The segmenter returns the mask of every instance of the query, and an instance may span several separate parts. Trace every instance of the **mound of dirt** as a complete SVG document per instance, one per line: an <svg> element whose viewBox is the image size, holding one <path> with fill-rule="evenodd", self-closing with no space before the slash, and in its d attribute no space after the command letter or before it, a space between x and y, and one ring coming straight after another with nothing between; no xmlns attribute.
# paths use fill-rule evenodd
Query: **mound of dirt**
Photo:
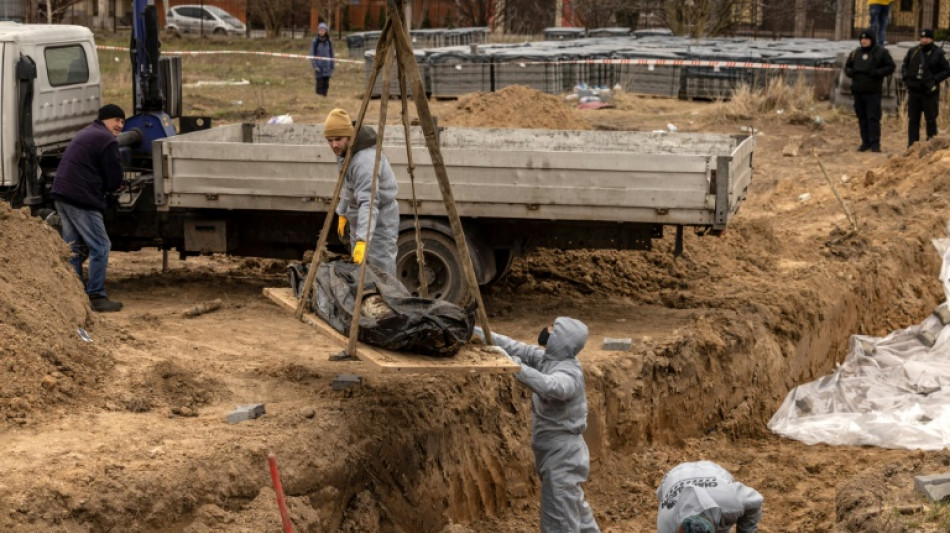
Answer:
<svg viewBox="0 0 950 533"><path fill-rule="evenodd" d="M26 210L14 211L7 204L0 201L0 293L3 297L0 301L0 422L29 423L32 411L75 400L94 390L105 368L111 365L111 357L93 342L83 341L78 329L90 327L92 320L89 304L81 283L66 261L70 251L58 234L42 220L31 216Z"/></svg>
<svg viewBox="0 0 950 533"><path fill-rule="evenodd" d="M576 115L560 98L524 86L514 85L492 93L474 93L462 96L459 100L455 111L444 119L447 125L464 127L544 129L563 130L593 130L591 124Z"/></svg>

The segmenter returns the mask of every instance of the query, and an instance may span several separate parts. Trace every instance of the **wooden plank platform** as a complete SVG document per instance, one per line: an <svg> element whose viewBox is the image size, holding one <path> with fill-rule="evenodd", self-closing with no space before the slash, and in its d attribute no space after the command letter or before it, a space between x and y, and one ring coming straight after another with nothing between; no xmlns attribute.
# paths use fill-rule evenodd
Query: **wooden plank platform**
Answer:
<svg viewBox="0 0 950 533"><path fill-rule="evenodd" d="M516 373L520 367L505 357L479 346L465 346L453 357L441 358L388 350L358 342L355 356L360 360L372 364L384 372L427 373L447 372L452 373ZM344 349L348 343L348 338L338 332L312 312L305 312L302 320L336 342ZM297 306L297 300L291 289L292 288L263 288L263 295L293 314Z"/></svg>

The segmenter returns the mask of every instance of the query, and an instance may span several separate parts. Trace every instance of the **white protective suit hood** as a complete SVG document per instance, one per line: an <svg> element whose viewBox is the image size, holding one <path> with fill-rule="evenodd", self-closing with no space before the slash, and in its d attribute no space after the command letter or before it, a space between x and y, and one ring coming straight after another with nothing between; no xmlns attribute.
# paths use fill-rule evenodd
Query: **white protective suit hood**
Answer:
<svg viewBox="0 0 950 533"><path fill-rule="evenodd" d="M569 317L559 317L554 322L553 331L550 335L545 351L544 359L560 361L576 357L585 345L588 338L588 328L583 322Z"/></svg>

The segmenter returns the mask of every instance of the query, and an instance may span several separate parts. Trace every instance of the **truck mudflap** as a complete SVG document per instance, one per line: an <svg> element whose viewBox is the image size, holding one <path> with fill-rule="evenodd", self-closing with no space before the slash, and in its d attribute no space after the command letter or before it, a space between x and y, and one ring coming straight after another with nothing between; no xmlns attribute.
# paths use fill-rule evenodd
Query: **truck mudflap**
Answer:
<svg viewBox="0 0 950 533"><path fill-rule="evenodd" d="M37 76L37 69L34 60L28 56L22 55L16 65L16 69L18 92L18 131L19 159L17 193L13 199L14 208L20 205L35 206L43 204L42 188L39 180L37 160L37 149L34 138L33 116L34 81Z"/></svg>

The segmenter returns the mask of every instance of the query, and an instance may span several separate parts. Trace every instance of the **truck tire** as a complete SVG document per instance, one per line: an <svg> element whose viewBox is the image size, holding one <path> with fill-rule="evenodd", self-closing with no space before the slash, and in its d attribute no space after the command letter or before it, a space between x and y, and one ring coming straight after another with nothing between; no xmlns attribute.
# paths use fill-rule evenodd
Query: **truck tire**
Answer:
<svg viewBox="0 0 950 533"><path fill-rule="evenodd" d="M424 229L420 232L423 243L429 293L429 298L446 300L461 305L470 298L454 241L449 237L438 231ZM416 246L414 231L404 231L399 234L397 244L398 248L396 266L396 276L414 296L418 296L418 265L416 257Z"/></svg>

